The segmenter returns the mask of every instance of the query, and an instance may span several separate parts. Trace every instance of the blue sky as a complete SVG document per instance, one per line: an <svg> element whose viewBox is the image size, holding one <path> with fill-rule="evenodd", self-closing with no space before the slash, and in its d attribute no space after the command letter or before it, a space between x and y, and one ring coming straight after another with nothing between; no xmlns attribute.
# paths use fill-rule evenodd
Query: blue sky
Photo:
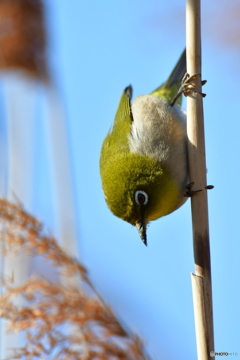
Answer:
<svg viewBox="0 0 240 360"><path fill-rule="evenodd" d="M196 358L196 350L190 273L194 271L191 231L190 201L174 213L150 224L148 231L148 249L143 245L135 228L112 215L106 206L101 188L98 161L102 142L112 123L122 90L128 85L132 84L135 96L149 92L165 81L185 46L185 1L175 0L170 2L149 0L118 1L68 1L46 0L48 25L50 38L49 53L53 74L61 95L67 120L78 224L80 259L88 269L92 281L126 327L139 334L146 341L146 348L153 359L183 360ZM203 89L207 94L204 104L208 182L216 187L208 193L211 246L215 337L215 352L240 352L240 277L238 268L239 262L239 206L240 191L238 180L240 175L239 146L239 135L240 131L238 90L240 46L240 37L235 37L239 28L240 8L237 1L211 1L203 1L202 20L203 78L209 80ZM39 202L36 206L36 212L46 222L48 229L52 227L49 215L42 206L39 194ZM47 192L43 176L40 184L47 200Z"/></svg>

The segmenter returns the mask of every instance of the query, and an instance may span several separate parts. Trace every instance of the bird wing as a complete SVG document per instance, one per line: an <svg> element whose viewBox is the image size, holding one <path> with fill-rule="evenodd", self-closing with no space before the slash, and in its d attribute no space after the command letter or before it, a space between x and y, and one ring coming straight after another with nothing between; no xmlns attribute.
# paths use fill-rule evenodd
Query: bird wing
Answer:
<svg viewBox="0 0 240 360"><path fill-rule="evenodd" d="M103 143L101 152L100 167L101 171L108 166L108 162L112 160L114 156L120 153L125 152L130 152L129 145L129 136L132 122L131 103L130 104L132 93L132 87L128 86L123 92L120 101L117 112L115 117L113 126L108 133Z"/></svg>

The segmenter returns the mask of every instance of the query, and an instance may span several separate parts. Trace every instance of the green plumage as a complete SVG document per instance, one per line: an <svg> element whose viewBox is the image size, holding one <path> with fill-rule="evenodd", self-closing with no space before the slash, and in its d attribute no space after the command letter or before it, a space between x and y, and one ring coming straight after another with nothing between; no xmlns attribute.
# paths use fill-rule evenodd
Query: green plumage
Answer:
<svg viewBox="0 0 240 360"><path fill-rule="evenodd" d="M114 125L107 135L102 146L100 162L100 171L105 198L109 208L118 217L138 227L142 239L146 245L146 224L150 221L170 213L182 205L185 200L183 194L187 179L186 140L184 117L178 105L170 106L171 102L178 92L182 78L186 70L186 57L185 51L167 81L149 95L136 98L131 105L131 97L132 89L130 85L123 92L114 121Z"/></svg>
<svg viewBox="0 0 240 360"><path fill-rule="evenodd" d="M130 132L132 122L131 107L130 102L131 90L128 88L126 88L121 97L117 113L114 120L114 124L112 128L107 135L104 141L101 152L100 165L101 172L105 170L102 170L107 166L108 162L112 160L113 156L121 152L129 152L129 145L128 136Z"/></svg>

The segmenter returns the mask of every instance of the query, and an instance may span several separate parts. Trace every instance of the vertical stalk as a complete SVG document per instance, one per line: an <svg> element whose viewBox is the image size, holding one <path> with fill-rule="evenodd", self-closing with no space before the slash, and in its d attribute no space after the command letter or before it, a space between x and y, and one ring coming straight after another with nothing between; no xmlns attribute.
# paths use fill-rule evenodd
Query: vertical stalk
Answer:
<svg viewBox="0 0 240 360"><path fill-rule="evenodd" d="M191 200L193 235L193 241L195 268L196 275L192 275L193 293L195 323L197 343L198 360L213 359L209 353L214 350L213 319L212 300L211 271L209 234L208 211L206 183L206 168L203 111L202 96L198 93L192 93L187 100L187 126L190 182L194 182L194 190L203 189L203 191L194 195ZM201 46L200 11L200 0L186 0L186 7L187 58L187 70L190 75L196 73L201 73ZM193 82L197 91L201 93L201 77L197 77Z"/></svg>
<svg viewBox="0 0 240 360"><path fill-rule="evenodd" d="M32 79L12 73L5 77L3 82L6 108L6 117L8 130L7 147L7 161L8 165L6 169L7 186L4 192L1 196L5 196L10 201L20 201L28 210L32 209L33 199L33 151L34 139L33 134L34 121L33 123L35 100L35 83ZM26 254L20 254L13 257L11 256L2 258L1 273L10 278L13 277L15 286L19 286L29 277L30 259ZM0 337L2 341L0 348L0 359L4 359L10 356L10 349L20 347L23 340L23 336L15 333L7 333L7 323L2 320L0 324ZM17 306L22 306L23 301L19 297L16 301Z"/></svg>
<svg viewBox="0 0 240 360"><path fill-rule="evenodd" d="M62 247L70 256L79 257L78 244L76 209L73 184L72 172L70 158L70 150L68 141L66 121L64 114L64 110L57 90L54 84L49 83L46 87L47 96L46 113L46 130L48 141L48 146L50 155L51 167L51 175L53 187L54 210L57 223L57 228L59 241ZM73 276L70 280L68 276L62 276L62 281L68 283L76 280Z"/></svg>

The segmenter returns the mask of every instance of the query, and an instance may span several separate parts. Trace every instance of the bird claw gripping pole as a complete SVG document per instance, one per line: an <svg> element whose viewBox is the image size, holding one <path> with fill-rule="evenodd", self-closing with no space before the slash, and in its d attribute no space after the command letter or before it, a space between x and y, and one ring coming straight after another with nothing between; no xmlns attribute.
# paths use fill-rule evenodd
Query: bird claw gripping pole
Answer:
<svg viewBox="0 0 240 360"><path fill-rule="evenodd" d="M182 94L184 94L184 96L188 96L193 93L197 93L201 95L203 97L207 96L205 95L207 94L196 91L194 83L190 82L200 76L202 75L199 73L195 73L191 75L190 76L187 72L182 79L182 84L173 100L170 105L173 106L177 100L181 95ZM202 80L200 84L205 85L207 81L208 80Z"/></svg>
<svg viewBox="0 0 240 360"><path fill-rule="evenodd" d="M190 182L192 183L189 183L186 187L187 190L185 194L184 193L184 197L191 197L197 193L203 191L203 189L195 190L191 190L192 185L193 187L194 182ZM215 188L214 187L213 185L212 185L208 185L204 188L208 190Z"/></svg>

